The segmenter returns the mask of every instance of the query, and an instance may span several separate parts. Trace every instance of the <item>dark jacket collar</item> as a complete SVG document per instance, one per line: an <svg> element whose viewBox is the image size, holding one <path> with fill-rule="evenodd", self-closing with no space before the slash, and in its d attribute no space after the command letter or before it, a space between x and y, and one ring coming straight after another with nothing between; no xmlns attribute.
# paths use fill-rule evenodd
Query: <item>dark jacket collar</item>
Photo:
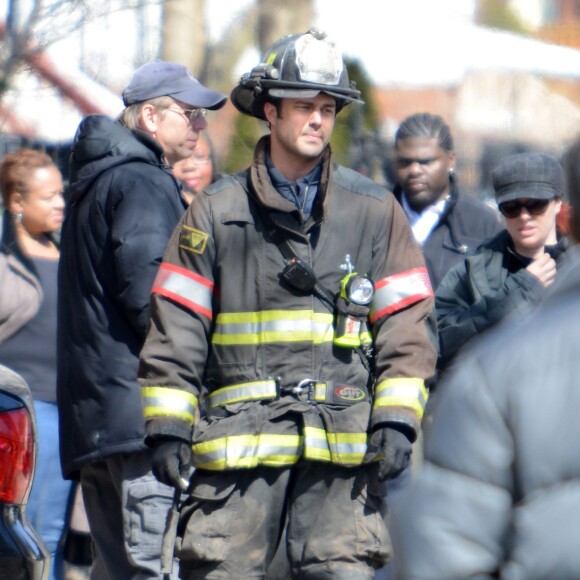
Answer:
<svg viewBox="0 0 580 580"><path fill-rule="evenodd" d="M281 196L275 188L269 174L265 159L266 151L270 145L270 136L264 136L257 144L252 165L250 169L250 193L262 207L273 215L279 214L284 223L290 224L290 219L298 225L300 222L300 214L295 205ZM308 230L313 225L324 219L329 209L330 184L332 179L333 170L332 153L329 145L322 154L321 163L322 167L317 195L313 206L312 215L304 226L304 230ZM302 230L301 226L298 230Z"/></svg>
<svg viewBox="0 0 580 580"><path fill-rule="evenodd" d="M507 230L504 229L481 247L488 248L494 251L498 251L504 254L504 266L511 272L515 272L528 266L532 261L532 259L521 255L516 252L513 242ZM545 251L557 262L569 248L571 243L568 237L557 231L557 243L553 245L549 245L545 246Z"/></svg>
<svg viewBox="0 0 580 580"><path fill-rule="evenodd" d="M71 156L70 186L67 195L71 203L75 203L86 194L95 180L104 172L114 167L133 161L140 161L169 169L164 162L162 148L156 140L145 132L137 130L132 131L110 118L102 115L90 115L81 121L75 136Z"/></svg>

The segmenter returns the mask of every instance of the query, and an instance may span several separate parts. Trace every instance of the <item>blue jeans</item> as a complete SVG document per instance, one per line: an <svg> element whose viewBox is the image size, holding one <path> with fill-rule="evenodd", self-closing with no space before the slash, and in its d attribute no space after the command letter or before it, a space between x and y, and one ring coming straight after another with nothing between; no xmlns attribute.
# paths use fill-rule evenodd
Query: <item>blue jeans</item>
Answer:
<svg viewBox="0 0 580 580"><path fill-rule="evenodd" d="M62 556L62 541L66 528L73 487L73 482L64 480L61 473L59 454L58 412L56 403L41 401L34 401L37 429L37 453L35 474L26 510L27 517L46 545L51 555L52 560L48 580L62 580L64 576Z"/></svg>

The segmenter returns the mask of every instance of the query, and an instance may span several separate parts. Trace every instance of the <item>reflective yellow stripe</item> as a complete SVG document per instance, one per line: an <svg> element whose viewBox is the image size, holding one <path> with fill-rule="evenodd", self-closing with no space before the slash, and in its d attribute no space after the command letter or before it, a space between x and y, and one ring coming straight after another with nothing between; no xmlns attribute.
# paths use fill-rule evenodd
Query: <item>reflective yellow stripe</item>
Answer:
<svg viewBox="0 0 580 580"><path fill-rule="evenodd" d="M211 470L218 470L255 467L261 465L277 467L296 464L301 454L302 446L302 436L296 435L259 434L261 435L240 435L221 438L193 445L193 462L196 467Z"/></svg>
<svg viewBox="0 0 580 580"><path fill-rule="evenodd" d="M195 419L195 412L198 406L197 398L190 393L179 389L156 386L148 386L142 388L142 394L145 418L162 417L173 417L193 423Z"/></svg>
<svg viewBox="0 0 580 580"><path fill-rule="evenodd" d="M367 433L334 433L328 432L328 436L333 462L345 465L358 465L362 464L367 448Z"/></svg>
<svg viewBox="0 0 580 580"><path fill-rule="evenodd" d="M304 457L307 459L332 462L337 464L353 466L362 464L367 448L367 433L337 433L327 432L323 429L306 426L304 431L305 433L304 448Z"/></svg>
<svg viewBox="0 0 580 580"><path fill-rule="evenodd" d="M327 394L327 383L322 383L318 382L314 384L314 391L312 399L318 402L325 402Z"/></svg>
<svg viewBox="0 0 580 580"><path fill-rule="evenodd" d="M433 295L429 277L425 267L418 267L388 277L380 280L375 284L375 294L371 308L370 319L372 323L378 319L391 314Z"/></svg>
<svg viewBox="0 0 580 580"><path fill-rule="evenodd" d="M228 345L238 345L242 344L253 345L277 342L311 342L315 344L332 341L333 335L333 315L329 313L318 313L306 310L302 311L270 310L268 311L233 313L221 313L217 316L215 329L212 338L213 344Z"/></svg>
<svg viewBox="0 0 580 580"><path fill-rule="evenodd" d="M276 383L274 380L264 380L260 381L255 381L233 385L216 390L209 395L206 400L207 406L211 408L222 405L252 400L276 398L277 394Z"/></svg>
<svg viewBox="0 0 580 580"><path fill-rule="evenodd" d="M366 450L367 435L363 433L326 433L323 429L305 426L305 436L269 434L229 436L193 445L193 462L196 467L211 470L251 468L261 465L276 467L294 465L302 455L309 460L332 462L337 464L353 466L362 464Z"/></svg>
<svg viewBox="0 0 580 580"><path fill-rule="evenodd" d="M400 377L381 381L377 386L374 399L374 407L383 407L396 406L409 408L413 409L419 418L422 419L428 395L423 379Z"/></svg>
<svg viewBox="0 0 580 580"><path fill-rule="evenodd" d="M331 455L325 430L323 429L305 426L304 431L304 457L307 459L311 459L331 462Z"/></svg>
<svg viewBox="0 0 580 580"><path fill-rule="evenodd" d="M366 330L362 332L359 336L361 344L365 345L368 344L372 344L373 340L372 335L368 330Z"/></svg>

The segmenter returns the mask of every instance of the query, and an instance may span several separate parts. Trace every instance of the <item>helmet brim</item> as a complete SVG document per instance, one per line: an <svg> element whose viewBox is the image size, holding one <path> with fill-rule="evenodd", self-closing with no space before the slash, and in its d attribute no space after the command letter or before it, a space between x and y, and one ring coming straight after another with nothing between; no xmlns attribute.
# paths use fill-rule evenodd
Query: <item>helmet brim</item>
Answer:
<svg viewBox="0 0 580 580"><path fill-rule="evenodd" d="M345 94L341 92L334 91L330 88L319 88L313 89L277 87L267 88L266 86L262 87L262 91L257 93L255 85L250 87L240 84L233 89L230 98L236 109L244 114L265 120L263 105L271 99L292 98L296 99L301 98L312 98L321 94L326 94L336 99L337 103L337 112L349 103L356 102L363 104L365 103L360 97L360 92L352 89L352 95Z"/></svg>

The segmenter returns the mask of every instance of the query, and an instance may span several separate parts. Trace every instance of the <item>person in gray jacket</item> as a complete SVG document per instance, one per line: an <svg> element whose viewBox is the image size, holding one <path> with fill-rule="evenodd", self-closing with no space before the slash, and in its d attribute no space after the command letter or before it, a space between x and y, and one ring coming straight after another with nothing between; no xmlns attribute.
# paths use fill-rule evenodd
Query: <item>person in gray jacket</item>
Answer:
<svg viewBox="0 0 580 580"><path fill-rule="evenodd" d="M580 245L568 250L566 262L542 304L520 321L506 321L477 341L440 385L431 425L425 434L425 465L414 486L395 511L391 530L397 551L400 579L428 580L433 579L499 578L517 580L580 578L580 551L577 546L580 524L580 424L576 417L580 402L580 358L578 354L580 299ZM579 139L571 150L568 172L572 208L571 231L576 241L580 241L580 143Z"/></svg>
<svg viewBox="0 0 580 580"><path fill-rule="evenodd" d="M518 311L530 304L537 304L545 294L545 289L554 282L560 260L568 245L568 240L558 232L555 222L563 202L564 176L562 167L554 157L542 153L529 152L506 157L493 171L493 185L498 206L505 220L505 229L490 240L482 244L475 255L469 257L449 271L436 291L436 309L440 348L439 367L444 369L456 355L460 348L475 336L492 326L510 314Z"/></svg>

